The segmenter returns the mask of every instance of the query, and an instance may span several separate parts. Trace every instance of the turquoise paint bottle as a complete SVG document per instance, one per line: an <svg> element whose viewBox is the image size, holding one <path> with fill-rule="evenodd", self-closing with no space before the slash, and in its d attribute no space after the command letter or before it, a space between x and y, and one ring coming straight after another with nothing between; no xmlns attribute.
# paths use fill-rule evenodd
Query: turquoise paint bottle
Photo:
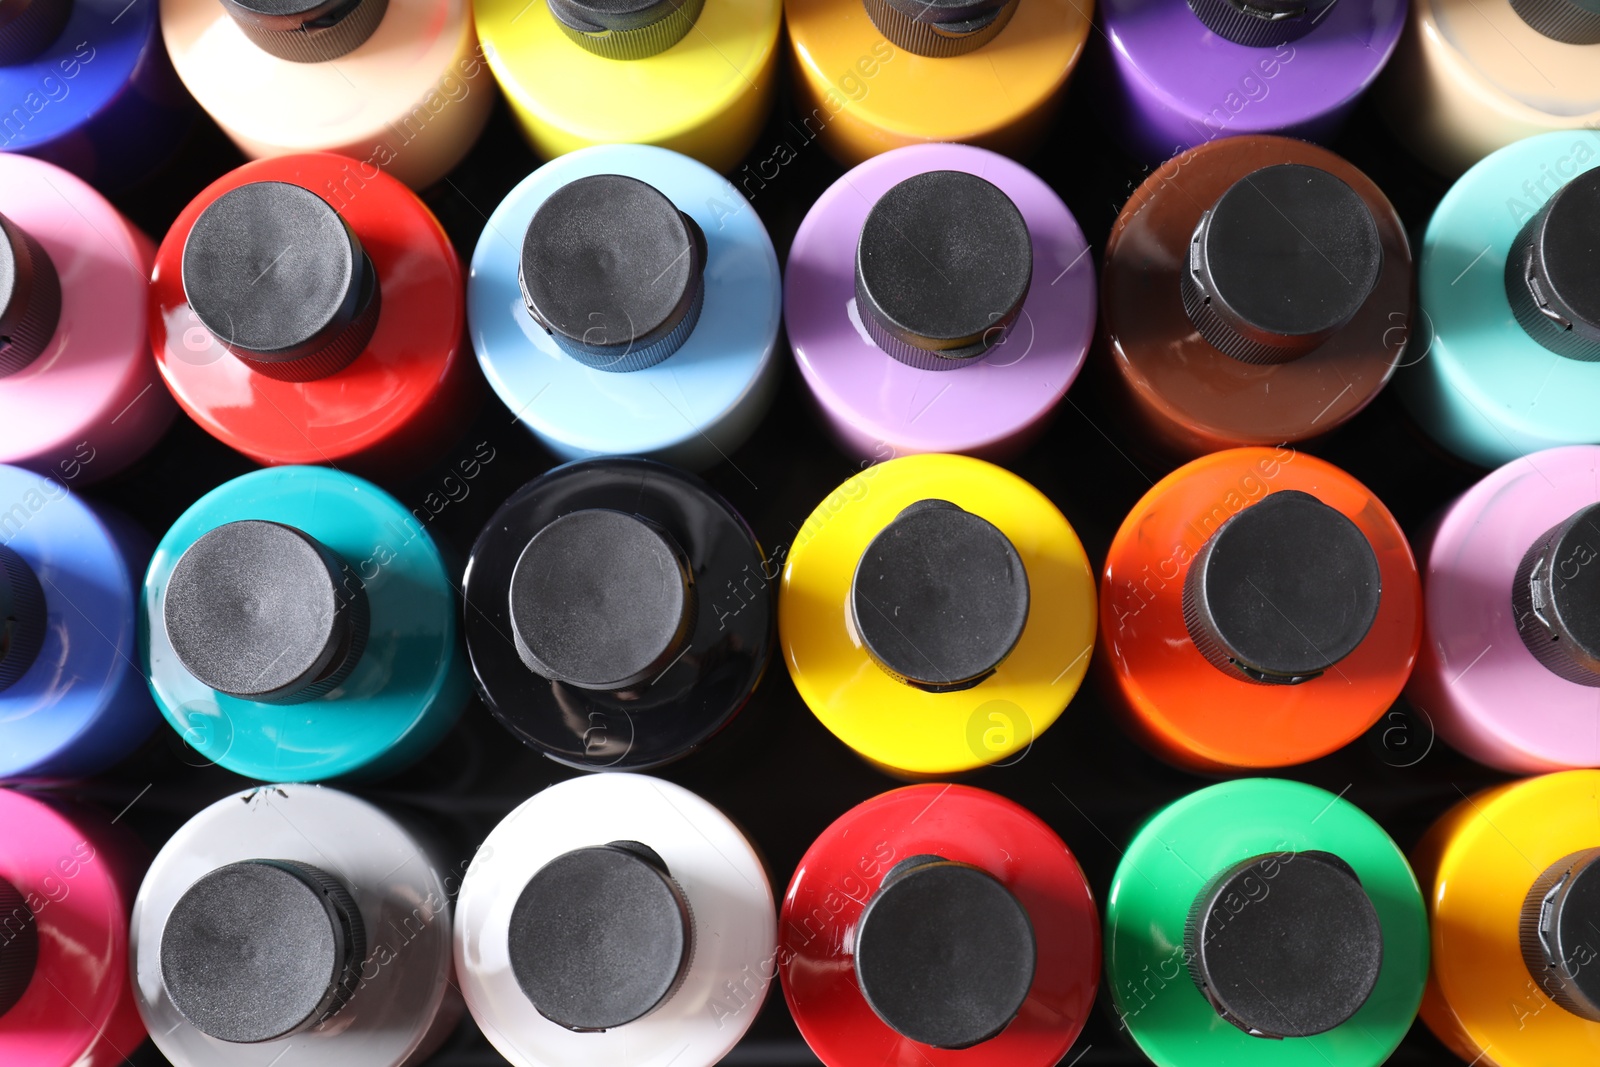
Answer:
<svg viewBox="0 0 1600 1067"><path fill-rule="evenodd" d="M455 578L428 532L392 496L361 478L321 467L285 466L250 473L219 486L185 512L159 543L145 578L140 615L140 652L153 695L167 720L199 755L241 775L270 781L314 781L352 774L373 778L400 768L424 754L453 725L470 692L458 631Z"/></svg>
<svg viewBox="0 0 1600 1067"><path fill-rule="evenodd" d="M1518 141L1487 156L1461 177L1440 203L1427 228L1419 261L1419 297L1423 317L1395 383L1405 404L1423 429L1446 449L1475 464L1492 468L1536 450L1564 445L1600 443L1600 275L1592 256L1600 225L1600 130L1550 132ZM1540 277L1538 294L1526 288L1525 269L1530 251L1557 275Z"/></svg>

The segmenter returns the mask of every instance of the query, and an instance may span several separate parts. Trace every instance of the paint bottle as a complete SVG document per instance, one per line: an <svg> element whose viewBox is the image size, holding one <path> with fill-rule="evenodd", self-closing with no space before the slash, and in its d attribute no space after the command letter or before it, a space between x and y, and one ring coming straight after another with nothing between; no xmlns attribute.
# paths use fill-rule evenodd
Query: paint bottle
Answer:
<svg viewBox="0 0 1600 1067"><path fill-rule="evenodd" d="M1398 698L1416 660L1422 625L1421 590L1410 546L1390 512L1364 485L1327 462L1286 448L1218 452L1183 466L1152 487L1124 520L1108 552L1101 588L1100 662L1104 689L1132 734L1158 756L1181 767L1204 773L1295 765L1329 754L1365 733Z"/></svg>
<svg viewBox="0 0 1600 1067"><path fill-rule="evenodd" d="M1067 0L943 0L933 4L903 0L785 0L786 25L794 59L797 114L771 156L756 163L757 178L770 178L767 168L781 166L815 141L848 168L889 149L931 142L968 142L1021 158L1040 145L1089 36L1094 4ZM735 179L742 184L750 172L748 166Z"/></svg>
<svg viewBox="0 0 1600 1067"><path fill-rule="evenodd" d="M959 145L915 145L875 156L840 178L809 210L790 249L785 284L786 330L796 361L834 439L855 458L872 460L921 452L953 452L995 458L1016 453L1038 436L1082 366L1093 334L1096 300L1093 264L1080 227L1059 197L1028 169L988 150Z"/></svg>
<svg viewBox="0 0 1600 1067"><path fill-rule="evenodd" d="M780 0L658 0L625 7L593 0L474 0L476 19L487 61L535 152L547 159L597 144L628 143L655 145L688 155L719 171L728 172L749 152L769 115L776 81L778 35L782 12Z"/></svg>
<svg viewBox="0 0 1600 1067"><path fill-rule="evenodd" d="M403 824L373 804L339 791L312 785L264 785L217 800L183 825L156 856L134 902L132 925L133 980L139 1009L158 1049L176 1067L263 1067L287 1056L309 1067L410 1067L425 1060L453 1030L462 1010L451 972L451 913L439 858Z"/></svg>
<svg viewBox="0 0 1600 1067"><path fill-rule="evenodd" d="M1100 970L1099 918L1090 887L1071 851L1041 819L997 794L965 786L930 783L902 788L866 800L841 816L808 848L785 894L780 916L779 972L791 1014L812 1051L829 1067L915 1062L944 1067L1054 1067L1077 1039L1094 1001Z"/></svg>
<svg viewBox="0 0 1600 1067"><path fill-rule="evenodd" d="M1424 554L1425 640L1406 695L1443 739L1472 758L1511 773L1530 773L1600 765L1600 740L1594 732L1595 690L1600 680L1589 592L1600 523L1600 446L1571 446L1534 453L1497 469L1449 505L1435 523Z"/></svg>
<svg viewBox="0 0 1600 1067"><path fill-rule="evenodd" d="M0 17L0 94L8 109L0 129L0 152L25 154L57 165L104 191L121 191L146 180L174 157L192 126L197 111L175 75L161 37L157 0L30 0Z"/></svg>
<svg viewBox="0 0 1600 1067"><path fill-rule="evenodd" d="M0 348L0 462L24 466L79 488L119 472L151 449L171 423L176 409L159 383L149 352L147 280L154 247L118 210L84 181L50 164L20 155L0 154L0 261L6 281L0 332L7 340Z"/></svg>
<svg viewBox="0 0 1600 1067"><path fill-rule="evenodd" d="M142 589L140 652L157 705L181 738L203 758L251 779L315 781L353 773L372 779L405 766L426 753L452 727L470 691L457 631L455 580L430 534L394 498L365 480L324 468L290 466L249 473L217 487L186 510L158 544Z"/></svg>
<svg viewBox="0 0 1600 1067"><path fill-rule="evenodd" d="M1405 147L1438 173L1453 179L1484 157L1519 140L1552 131L1566 131L1568 143L1586 136L1593 142L1600 124L1600 11L1585 0L1412 0L1408 30L1378 90L1382 114Z"/></svg>
<svg viewBox="0 0 1600 1067"><path fill-rule="evenodd" d="M0 466L0 622L5 622L5 640L0 643L0 779L67 779L93 776L137 750L159 722L136 661L137 588L150 554L149 537L128 518L70 492L67 483L14 467Z"/></svg>
<svg viewBox="0 0 1600 1067"><path fill-rule="evenodd" d="M436 457L473 416L480 386L466 354L461 266L442 227L420 199L395 179L343 156L313 154L258 161L236 169L209 186L179 214L157 253L151 285L151 343L166 384L188 415L216 438L262 464L328 464L366 474L403 477Z"/></svg>
<svg viewBox="0 0 1600 1067"><path fill-rule="evenodd" d="M1600 233L1600 133L1576 131L1547 133L1517 142L1486 156L1455 183L1434 212L1424 236L1419 262L1419 298L1429 342L1425 358L1408 356L1395 385L1411 414L1430 437L1458 457L1483 467L1496 467L1532 452L1563 445L1600 443L1593 412L1600 399L1600 273L1595 268L1594 252Z"/></svg>
<svg viewBox="0 0 1600 1067"><path fill-rule="evenodd" d="M1191 458L1235 446L1291 444L1328 434L1366 407L1406 356L1415 298L1409 245L1400 219L1380 189L1355 167L1323 148L1284 138L1251 136L1213 141L1177 155L1146 179L1121 210L1108 241L1102 277L1102 320L1110 356L1102 376L1108 403L1129 426L1130 435L1164 457Z"/></svg>
<svg viewBox="0 0 1600 1067"><path fill-rule="evenodd" d="M1065 518L1042 493L1017 476L978 459L930 453L890 460L859 472L818 505L801 527L785 562L779 606L780 639L793 682L812 711L827 728L864 758L892 773L917 776L952 774L1020 756L1063 712L1086 673L1095 632L1094 579L1081 543Z"/></svg>
<svg viewBox="0 0 1600 1067"><path fill-rule="evenodd" d="M1096 42L1094 62L1097 103L1107 131L1133 155L1153 166L1187 149L1227 137L1277 134L1328 143L1339 130L1393 53L1405 22L1407 0L1274 0L1256 5L1224 0L1104 0L1102 39Z"/></svg>
<svg viewBox="0 0 1600 1067"><path fill-rule="evenodd" d="M763 223L739 191L704 164L665 149L644 145L607 145L570 153L538 168L494 208L473 255L467 298L472 337L484 374L506 407L558 458L573 459L612 454L644 455L697 471L729 458L752 432L772 402L782 366L776 350L781 300L777 259Z"/></svg>
<svg viewBox="0 0 1600 1067"><path fill-rule="evenodd" d="M680 786L656 778L624 773L574 778L549 787L521 804L488 835L464 880L456 907L455 963L468 1009L489 1041L514 1067L585 1067L624 1061L644 1067L711 1067L731 1051L758 1014L777 972L776 926L772 891L759 855L738 828L717 808Z"/></svg>
<svg viewBox="0 0 1600 1067"><path fill-rule="evenodd" d="M1157 1067L1227 1064L1266 1067L1378 1067L1395 1051L1414 1021L1428 973L1428 926L1422 894L1405 856L1379 825L1348 800L1304 783L1260 778L1227 782L1196 791L1164 807L1142 825L1122 855L1107 898L1105 925L1106 977L1120 1024Z"/></svg>
<svg viewBox="0 0 1600 1067"><path fill-rule="evenodd" d="M772 580L778 576L748 526L727 502L697 477L654 461L621 457L569 463L549 471L514 493L486 524L470 555L464 591L467 645L481 698L493 714L520 740L560 763L585 770L654 768L698 749L739 714L767 668L775 644Z"/></svg>

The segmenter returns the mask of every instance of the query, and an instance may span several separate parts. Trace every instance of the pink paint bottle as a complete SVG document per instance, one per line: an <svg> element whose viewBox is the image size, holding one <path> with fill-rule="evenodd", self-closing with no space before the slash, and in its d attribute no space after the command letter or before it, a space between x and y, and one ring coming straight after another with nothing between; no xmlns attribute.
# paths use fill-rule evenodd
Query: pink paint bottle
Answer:
<svg viewBox="0 0 1600 1067"><path fill-rule="evenodd" d="M51 164L15 153L0 155L0 321L0 463L25 467L76 487L113 475L150 450L169 425L177 409L161 384L150 352L147 322L147 286L154 250L151 242L85 181Z"/></svg>
<svg viewBox="0 0 1600 1067"><path fill-rule="evenodd" d="M1424 553L1425 640L1405 694L1432 721L1439 737L1475 760L1518 775L1600 765L1600 446L1580 445L1533 452L1493 471L1451 504L1439 518Z"/></svg>
<svg viewBox="0 0 1600 1067"><path fill-rule="evenodd" d="M6 828L0 843L0 1063L17 1067L113 1067L124 1063L145 1038L146 1031L136 1008L129 973L129 913L147 858L133 838L96 811L62 809L20 792L0 789L0 824Z"/></svg>
<svg viewBox="0 0 1600 1067"><path fill-rule="evenodd" d="M1060 197L1027 168L988 150L953 143L907 146L873 157L848 172L819 198L800 226L789 253L785 282L785 323L799 368L830 429L845 451L867 460L927 452L962 453L996 460L1015 453L1036 436L1081 369L1095 324L1096 290L1092 259L1081 230Z"/></svg>

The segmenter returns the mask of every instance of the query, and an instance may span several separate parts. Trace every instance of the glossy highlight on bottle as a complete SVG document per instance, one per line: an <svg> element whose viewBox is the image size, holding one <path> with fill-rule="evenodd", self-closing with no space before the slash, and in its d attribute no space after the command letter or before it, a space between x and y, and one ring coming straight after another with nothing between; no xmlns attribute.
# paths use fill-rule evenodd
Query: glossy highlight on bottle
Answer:
<svg viewBox="0 0 1600 1067"><path fill-rule="evenodd" d="M1132 734L1161 758L1197 772L1220 772L1293 765L1327 755L1363 734L1397 699L1417 657L1422 627L1421 591L1410 546L1388 509L1357 480L1326 462L1287 448L1219 452L1181 467L1152 488L1123 522L1109 550L1102 580L1099 665L1104 689Z"/></svg>
<svg viewBox="0 0 1600 1067"><path fill-rule="evenodd" d="M779 603L779 636L794 685L827 729L868 760L898 774L937 775L972 769L1022 753L1064 711L1087 670L1095 626L1093 577L1081 544L1065 517L1036 489L1007 471L970 457L932 454L899 458L866 468L823 500L802 525L785 564Z"/></svg>
<svg viewBox="0 0 1600 1067"><path fill-rule="evenodd" d="M790 1011L812 1051L829 1067L846 1067L914 1059L940 1066L1002 1064L1041 1067L1057 1063L1077 1039L1094 999L1100 968L1099 916L1089 886L1070 850L1040 818L994 793L959 785L929 784L900 788L865 801L842 815L807 849L787 890L780 914L779 972Z"/></svg>
<svg viewBox="0 0 1600 1067"><path fill-rule="evenodd" d="M401 475L436 457L473 416L480 386L466 353L461 266L440 223L419 199L395 179L339 155L313 154L258 161L234 170L209 186L179 214L157 254L150 286L150 339L162 376L184 410L211 435L262 464L328 464L366 474Z"/></svg>
<svg viewBox="0 0 1600 1067"><path fill-rule="evenodd" d="M1176 800L1151 816L1130 841L1111 884L1105 918L1106 975L1118 1021L1157 1067L1211 1063L1377 1067L1393 1053L1414 1021L1426 979L1429 957L1427 915L1417 880L1401 851L1378 824L1347 799L1303 783L1259 778L1220 783Z"/></svg>
<svg viewBox="0 0 1600 1067"><path fill-rule="evenodd" d="M187 510L161 540L146 576L141 607L140 650L151 690L170 725L201 757L249 778L319 780L350 774L375 778L415 762L448 732L468 698L469 680L459 645L453 577L432 537L400 503L373 484L335 470L293 466L252 472L214 489Z"/></svg>
<svg viewBox="0 0 1600 1067"><path fill-rule="evenodd" d="M833 437L851 454L866 460L925 452L954 452L993 458L1014 454L1038 436L1081 368L1092 337L1096 305L1093 265L1080 227L1057 195L1027 169L987 150L959 145L921 145L896 149L862 163L837 181L810 209L790 248L785 283L786 329L797 363ZM876 304L858 263L880 265L876 288L901 296L901 304ZM963 250L941 266L934 265L944 248ZM995 239L1003 224L1011 241Z"/></svg>

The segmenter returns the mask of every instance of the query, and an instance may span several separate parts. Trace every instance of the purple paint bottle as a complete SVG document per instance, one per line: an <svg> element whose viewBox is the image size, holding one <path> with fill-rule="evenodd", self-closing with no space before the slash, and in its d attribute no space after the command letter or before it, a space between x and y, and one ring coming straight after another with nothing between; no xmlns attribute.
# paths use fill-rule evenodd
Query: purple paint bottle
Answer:
<svg viewBox="0 0 1600 1067"><path fill-rule="evenodd" d="M1392 54L1406 18L1407 0L1226 0L1102 0L1102 33L1093 63L1106 128L1133 154L1154 164L1189 148L1222 137L1246 134L1282 134L1325 143L1332 137Z"/></svg>
<svg viewBox="0 0 1600 1067"><path fill-rule="evenodd" d="M1002 458L1018 451L1038 433L1082 367L1095 324L1096 290L1092 261L1080 227L1060 198L1027 168L990 151L961 144L904 146L869 159L842 176L810 209L791 246L785 280L785 325L799 368L833 435L847 453L873 460L914 453L943 452Z"/></svg>

